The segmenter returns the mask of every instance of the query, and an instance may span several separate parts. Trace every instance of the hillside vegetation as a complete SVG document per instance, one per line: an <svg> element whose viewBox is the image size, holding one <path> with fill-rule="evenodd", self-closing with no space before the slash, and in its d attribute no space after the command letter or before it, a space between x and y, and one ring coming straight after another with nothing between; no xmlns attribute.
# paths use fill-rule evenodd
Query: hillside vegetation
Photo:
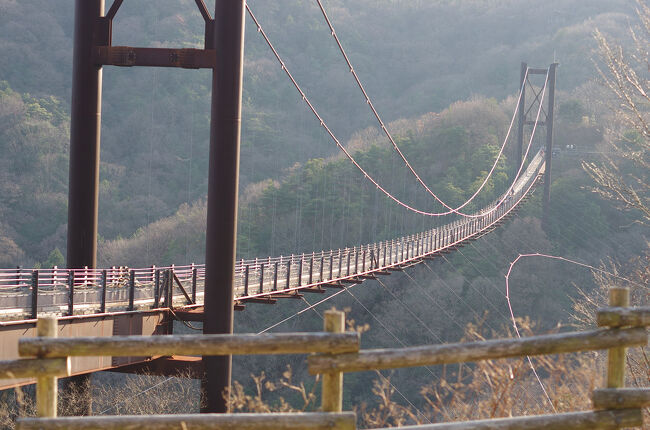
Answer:
<svg viewBox="0 0 650 430"><path fill-rule="evenodd" d="M557 58L560 62L559 89L570 92L595 76L589 53L594 28L624 40L633 4L625 0L563 1L443 1L429 2L363 1L351 3L338 0L326 2L332 20L371 96L388 122L418 118L479 94L501 100L516 92L520 60L541 67ZM100 223L100 235L107 240L130 236L149 224L175 214L181 205L196 205L206 194L209 99L209 71L125 69L106 67L104 73ZM280 184L294 164L336 156L336 150L304 107L252 25L247 21L241 180L243 193L261 189L249 185L270 180ZM0 63L0 78L20 97L52 101L41 107L58 118L51 126L59 128L52 138L41 142L39 151L58 159L64 157L69 107L73 16L73 0L20 2L0 0L0 56L12 60ZM286 1L250 3L289 66L342 141L350 141L355 133L374 125L373 119L340 57L314 2ZM34 203L31 197L4 204L12 208L2 219L2 237L18 245L17 258L10 257L5 265L43 263L57 249L65 255L65 209L56 194L66 195L66 163L49 170L39 168L35 159L21 175L33 174L32 182L45 171L58 177L39 186L47 191ZM199 13L191 0L125 1L115 20L114 45L199 47L203 29ZM31 155L7 152L3 160L16 168ZM259 248L255 238L244 238L246 256ZM502 121L483 133L501 137ZM11 133L5 121L0 126L0 135ZM452 184L459 189L468 184L456 182ZM43 222L30 219L43 216ZM449 163L439 156L438 163Z"/></svg>

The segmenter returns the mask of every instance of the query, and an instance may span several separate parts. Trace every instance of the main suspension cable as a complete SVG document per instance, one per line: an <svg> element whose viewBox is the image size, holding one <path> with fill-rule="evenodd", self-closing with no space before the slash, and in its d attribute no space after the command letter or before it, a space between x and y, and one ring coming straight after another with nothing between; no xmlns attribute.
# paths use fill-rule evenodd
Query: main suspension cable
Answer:
<svg viewBox="0 0 650 430"><path fill-rule="evenodd" d="M300 94L302 98L321 125L337 146L344 154L364 176L365 179L369 181L379 189L387 197L406 209L423 216L430 216L434 217L447 215L453 212L429 212L418 209L404 202L393 195L377 182L355 159L327 125L322 117L307 97L305 93L290 72L259 22L247 3L246 8L258 30L280 64L282 69L289 78L296 89ZM476 214L469 214L458 211L453 213L469 218L480 218L494 211L505 201L507 197L506 192L502 197L498 204L487 211ZM518 173L509 189L513 188L525 163L526 157L523 157ZM533 138L536 127L538 121L536 120L526 154L528 154ZM539 110L537 118L539 120Z"/></svg>
<svg viewBox="0 0 650 430"><path fill-rule="evenodd" d="M399 147L378 112L363 85L337 34L329 17L326 12L321 0L316 0L318 5L336 43L349 69L365 99L367 104L377 120L382 130L395 150L403 161L408 169L415 178L418 183L437 201L449 211L440 214L444 215L453 213L465 215L457 211L468 205L482 190L489 180L497 166L501 158L513 127L514 121L517 115L521 98L524 91L529 68L526 69L525 76L520 89L516 106L505 137L494 162L490 170L487 174L478 188L465 202L455 208L453 208L436 195L424 181L420 177Z"/></svg>

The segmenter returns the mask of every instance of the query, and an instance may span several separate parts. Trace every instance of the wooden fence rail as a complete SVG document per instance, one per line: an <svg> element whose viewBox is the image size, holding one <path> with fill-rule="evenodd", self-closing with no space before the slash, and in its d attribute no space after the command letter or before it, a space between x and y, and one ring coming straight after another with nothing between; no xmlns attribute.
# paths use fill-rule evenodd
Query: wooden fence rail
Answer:
<svg viewBox="0 0 650 430"><path fill-rule="evenodd" d="M379 369L387 369L457 363L502 358L575 352L580 351L605 349L622 346L638 346L647 344L647 336L645 328L630 328L628 329L600 329L577 333L565 333L535 336L518 339L503 339L475 342L387 349L375 349L338 355L322 355L308 357L310 374L333 372L352 372Z"/></svg>
<svg viewBox="0 0 650 430"><path fill-rule="evenodd" d="M594 390L592 397L592 402L595 409L616 409L641 408L650 407L650 389L636 388L622 388L614 389L608 388Z"/></svg>
<svg viewBox="0 0 650 430"><path fill-rule="evenodd" d="M119 336L108 338L56 338L56 319L39 319L37 337L18 341L21 356L38 357L9 362L0 362L0 376L14 377L37 376L37 411L40 418L20 418L17 423L17 429L227 429L354 429L356 417L353 412L342 412L343 373L347 372L463 362L545 354L552 354L601 349L608 349L607 388L595 390L592 396L594 411L412 426L404 429L575 429L613 429L643 425L641 409L650 405L650 390L624 388L626 347L646 345L649 308L628 308L628 290L612 288L610 292L610 307L598 310L598 324L606 327L588 331L536 336L519 339L500 339L477 342L359 351L360 337L357 333L344 332L345 321L343 312L329 311L325 313L324 332L257 335L217 335ZM318 353L308 358L310 373L323 374L322 412L257 414L121 416L56 418L56 377L70 375L69 356L145 356L168 355L285 354L288 353Z"/></svg>
<svg viewBox="0 0 650 430"><path fill-rule="evenodd" d="M61 377L70 376L71 372L70 360L67 358L59 358L55 359L34 359L16 360L0 361L0 379L16 379L32 377L36 375L43 376Z"/></svg>
<svg viewBox="0 0 650 430"><path fill-rule="evenodd" d="M301 354L317 352L344 353L359 350L360 337L358 333L350 332L348 333L285 333L256 335L252 334L222 335L172 335L150 336L116 336L104 338L90 337L68 338L24 338L19 340L19 355L24 356L34 356L42 358L77 356L103 356L126 357L133 356L210 355L273 354Z"/></svg>
<svg viewBox="0 0 650 430"><path fill-rule="evenodd" d="M613 410L590 412L580 412L507 418L423 425L415 426L400 427L405 430L534 430L612 430L627 427L637 427L643 424L641 411L637 409L626 409L624 410Z"/></svg>
<svg viewBox="0 0 650 430"><path fill-rule="evenodd" d="M81 417L39 418L26 418L19 420L17 430L162 430L180 430L184 429L199 430L215 429L224 430L354 430L356 418L354 412L336 413L317 413L309 413L215 414L116 416Z"/></svg>
<svg viewBox="0 0 650 430"><path fill-rule="evenodd" d="M650 325L650 307L627 308L621 307L610 307L599 309L597 313L597 322L599 326L619 327L624 326L646 326Z"/></svg>

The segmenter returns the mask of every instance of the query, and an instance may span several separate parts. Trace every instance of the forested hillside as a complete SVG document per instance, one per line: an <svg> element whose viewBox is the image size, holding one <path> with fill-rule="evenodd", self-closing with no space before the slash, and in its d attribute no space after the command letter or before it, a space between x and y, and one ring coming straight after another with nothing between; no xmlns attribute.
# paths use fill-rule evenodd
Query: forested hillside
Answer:
<svg viewBox="0 0 650 430"><path fill-rule="evenodd" d="M621 120L620 103L603 82L602 39L593 38L595 30L626 48L633 46L629 30L637 4L632 0L329 0L324 3L360 78L402 151L432 190L450 204L460 204L473 194L489 170L504 139L516 104L521 60L536 68L558 61L552 195L547 222L542 228L541 190L537 191L513 219L478 241L403 272L357 285L326 303L349 310L350 324L363 330L363 348L456 341L465 336L501 336L512 328L503 279L511 262L523 253L547 253L599 265L647 284L648 231L636 206L614 199L611 190L595 192L600 163L607 155L613 174L647 188L647 158L632 158L611 148L632 148L648 142L641 129ZM454 216L431 218L411 214L382 195L337 149L296 92L247 17L241 154L238 258L258 258L341 248L412 234L452 220ZM210 75L208 71L104 67L98 264L137 267L204 261ZM73 0L0 1L0 267L65 265L73 14ZM336 46L315 2L298 0L248 1L291 71L339 139L369 173L405 203L428 210L440 209L412 178L378 126ZM590 270L560 261L524 259L511 274L509 297L515 314L538 333L576 323L575 313L580 303L596 303L600 289L614 278L595 279ZM193 0L126 0L115 18L114 45L182 47L201 47L204 25ZM236 312L236 332L319 330L322 322L308 306L317 300L306 294L303 300L280 300L276 306L247 303L245 312ZM291 364L294 380L307 378L303 360L261 357L235 358L234 379L248 381L252 367L275 379ZM516 122L503 158L484 190L466 210L474 210L504 192L514 176ZM455 377L445 369L396 371L392 387L426 408L421 385L438 377ZM345 408L361 407L373 397L369 388L377 374L346 374ZM465 407L486 393L488 382L464 401ZM531 147L536 151L546 138L541 129ZM640 103L641 116L648 113L647 104ZM634 293L647 302L647 290ZM175 331L191 330L178 324Z"/></svg>
<svg viewBox="0 0 650 430"><path fill-rule="evenodd" d="M627 1L558 1L541 3L530 1L501 1L481 2L468 0L427 2L363 1L352 4L341 1L327 2L332 20L368 90L387 121L417 118L478 94L500 100L516 92L520 60L543 66L556 59L561 63L559 89L569 92L595 76L589 52L594 45L591 33L596 26L608 34L623 38L633 5ZM209 71L104 68L100 233L105 240L129 237L148 224L174 214L182 204L194 205L206 195ZM295 164L336 155L336 149L304 107L249 20L247 23L241 180L243 194L261 188L248 185L262 181L282 181ZM21 99L51 100L41 107L56 119L38 118L58 128L56 136L40 144L39 151L55 159L64 158L69 107L73 0L19 2L0 0L0 55L9 61L0 62L0 79ZM375 123L358 92L314 3L288 0L250 3L289 66L342 141ZM39 204L34 202L35 193L2 206L12 208L2 219L2 238L16 244L17 258L9 258L8 265L45 262L53 250L64 250L65 200L53 196L65 196L66 162L49 171L58 181L43 179L43 170L33 160L33 169L20 170L32 182L41 180ZM192 0L130 1L124 3L115 21L114 43L145 46L198 46L202 36L202 21ZM5 161L17 168L20 157L31 158L24 150L21 154L6 152ZM242 238L246 255L257 249L247 244L260 238ZM23 214L36 212L47 219L43 222ZM12 134L3 121L0 134ZM251 201L252 196L242 195L242 202ZM449 183L461 190L465 184ZM514 102L505 109L508 117Z"/></svg>

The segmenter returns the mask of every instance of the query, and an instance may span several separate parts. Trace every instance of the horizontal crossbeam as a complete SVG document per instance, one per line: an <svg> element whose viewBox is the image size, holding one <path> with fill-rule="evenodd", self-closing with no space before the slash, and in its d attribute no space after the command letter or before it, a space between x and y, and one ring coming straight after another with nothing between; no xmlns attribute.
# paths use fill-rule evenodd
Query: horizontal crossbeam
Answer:
<svg viewBox="0 0 650 430"><path fill-rule="evenodd" d="M544 68L529 68L528 71L529 76L531 74L545 75L548 73L548 69Z"/></svg>
<svg viewBox="0 0 650 430"><path fill-rule="evenodd" d="M191 69L210 68L214 68L216 64L216 50L204 49L182 48L177 49L171 48L146 48L122 46L99 46L94 48L93 55L93 59L96 65L108 65L126 67L140 66L157 67L177 67Z"/></svg>

